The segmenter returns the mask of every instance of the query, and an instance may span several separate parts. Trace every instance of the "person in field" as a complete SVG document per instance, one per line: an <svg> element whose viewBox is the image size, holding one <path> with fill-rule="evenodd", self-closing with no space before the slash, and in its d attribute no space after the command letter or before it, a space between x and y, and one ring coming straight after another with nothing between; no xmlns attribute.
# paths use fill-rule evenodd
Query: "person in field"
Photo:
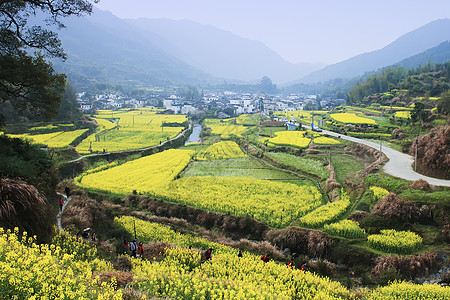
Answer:
<svg viewBox="0 0 450 300"><path fill-rule="evenodd" d="M205 259L206 261L210 259L211 259L212 255L212 250L214 249L210 248L206 250L205 253Z"/></svg>
<svg viewBox="0 0 450 300"><path fill-rule="evenodd" d="M143 258L144 253L143 244L142 242L139 242L138 247L137 245L136 256L139 257Z"/></svg>
<svg viewBox="0 0 450 300"><path fill-rule="evenodd" d="M137 247L136 240L134 240L130 242L129 247L130 245L131 257L136 257L136 253Z"/></svg>

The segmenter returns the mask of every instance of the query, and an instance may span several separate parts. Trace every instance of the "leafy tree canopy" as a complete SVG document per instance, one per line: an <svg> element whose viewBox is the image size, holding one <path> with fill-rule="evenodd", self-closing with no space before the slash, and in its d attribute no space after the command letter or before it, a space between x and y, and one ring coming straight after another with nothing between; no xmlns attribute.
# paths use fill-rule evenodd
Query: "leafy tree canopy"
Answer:
<svg viewBox="0 0 450 300"><path fill-rule="evenodd" d="M74 15L78 16L92 13L92 3L99 1L79 0L2 0L0 4L0 105L12 106L18 113L31 118L43 118L48 120L58 112L58 105L61 100L65 82L65 75L55 74L51 64L46 61L44 57L53 57L65 59L66 57L57 34L50 28L63 28L62 18ZM43 19L42 25L33 24L30 20L38 17ZM0 117L0 124L5 121L6 117L3 113Z"/></svg>

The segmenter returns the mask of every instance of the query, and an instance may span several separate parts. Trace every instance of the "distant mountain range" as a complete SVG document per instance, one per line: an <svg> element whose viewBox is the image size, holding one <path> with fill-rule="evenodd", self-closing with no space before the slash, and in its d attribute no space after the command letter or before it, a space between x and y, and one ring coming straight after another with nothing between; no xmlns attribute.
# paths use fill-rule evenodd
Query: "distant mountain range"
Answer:
<svg viewBox="0 0 450 300"><path fill-rule="evenodd" d="M367 72L398 63L399 62L436 46L445 41L450 40L450 19L440 19L427 24L417 29L402 36L392 43L379 50L359 55L339 63L327 66L302 78L297 82L308 83L312 83L321 81L325 81L337 78L349 78L363 74Z"/></svg>
<svg viewBox="0 0 450 300"><path fill-rule="evenodd" d="M449 45L442 42L450 40L450 19L445 19L432 22L399 38L394 42L379 50L359 55L340 63L328 66L307 63L295 64L288 62L275 52L260 42L242 38L228 31L186 20L177 21L165 19L146 19L126 20L120 19L108 12L95 9L92 16L83 18L71 18L66 21L67 28L59 33L64 48L70 58L65 62L55 61L55 70L66 73L78 89L100 82L138 87L186 84L197 86L211 86L225 81L233 83L259 82L263 76L268 76L275 83L298 82L311 83L339 78L349 78L390 65L398 63L404 66L447 61Z"/></svg>
<svg viewBox="0 0 450 300"><path fill-rule="evenodd" d="M166 51L188 63L195 66L208 73L227 79L235 79L247 81L259 80L264 76L268 76L275 82L286 82L295 78L299 78L325 66L323 63L306 63L294 64L285 60L278 54L260 42L243 38L232 33L209 25L204 25L187 20L176 21L167 19L142 19L126 20L131 24L143 30L155 33L163 37L177 47L171 48L165 48Z"/></svg>
<svg viewBox="0 0 450 300"><path fill-rule="evenodd" d="M426 65L428 63L436 63L441 64L446 62L450 60L450 41L445 41L437 46L427 50L421 53L408 58L401 61L394 65L398 65L408 69L412 68L416 68L420 66Z"/></svg>
<svg viewBox="0 0 450 300"><path fill-rule="evenodd" d="M103 82L137 87L142 86L163 86L181 82L191 84L218 83L219 79L198 69L167 53L162 47L169 47L166 41L157 35L146 32L144 33L120 19L107 12L96 10L93 16L84 18L71 18L66 21L67 28L59 33L63 46L69 58L66 62L54 61L56 71L67 73L77 88L97 82Z"/></svg>

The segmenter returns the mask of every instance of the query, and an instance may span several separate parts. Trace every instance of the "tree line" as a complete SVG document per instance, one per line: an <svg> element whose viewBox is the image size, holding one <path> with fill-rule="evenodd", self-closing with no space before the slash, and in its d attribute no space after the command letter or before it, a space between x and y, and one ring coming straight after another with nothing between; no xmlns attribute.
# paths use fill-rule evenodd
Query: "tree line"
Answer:
<svg viewBox="0 0 450 300"><path fill-rule="evenodd" d="M429 64L413 69L406 69L400 66L390 67L384 69L377 74L371 75L367 80L356 85L351 89L347 96L347 102L350 104L369 104L375 99L368 97L377 94L389 92L395 89L406 91L405 92L408 97L425 96L432 97L439 96L443 93L449 90L450 70L450 62L442 64ZM384 102L390 101L396 95L387 95L378 99Z"/></svg>

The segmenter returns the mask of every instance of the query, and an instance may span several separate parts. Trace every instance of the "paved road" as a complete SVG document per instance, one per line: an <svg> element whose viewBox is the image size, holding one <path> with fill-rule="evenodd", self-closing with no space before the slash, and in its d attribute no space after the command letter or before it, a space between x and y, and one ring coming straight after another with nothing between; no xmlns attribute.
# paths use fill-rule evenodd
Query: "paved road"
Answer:
<svg viewBox="0 0 450 300"><path fill-rule="evenodd" d="M412 181L422 179L433 185L450 187L450 180L437 179L435 178L425 176L414 171L412 166L414 161L412 156L405 154L386 146L382 145L382 151L390 160L384 165L383 170L388 174L400 178ZM380 150L380 145L378 143L344 135L334 132L323 130L322 133L337 137L357 143L363 144L378 150Z"/></svg>

